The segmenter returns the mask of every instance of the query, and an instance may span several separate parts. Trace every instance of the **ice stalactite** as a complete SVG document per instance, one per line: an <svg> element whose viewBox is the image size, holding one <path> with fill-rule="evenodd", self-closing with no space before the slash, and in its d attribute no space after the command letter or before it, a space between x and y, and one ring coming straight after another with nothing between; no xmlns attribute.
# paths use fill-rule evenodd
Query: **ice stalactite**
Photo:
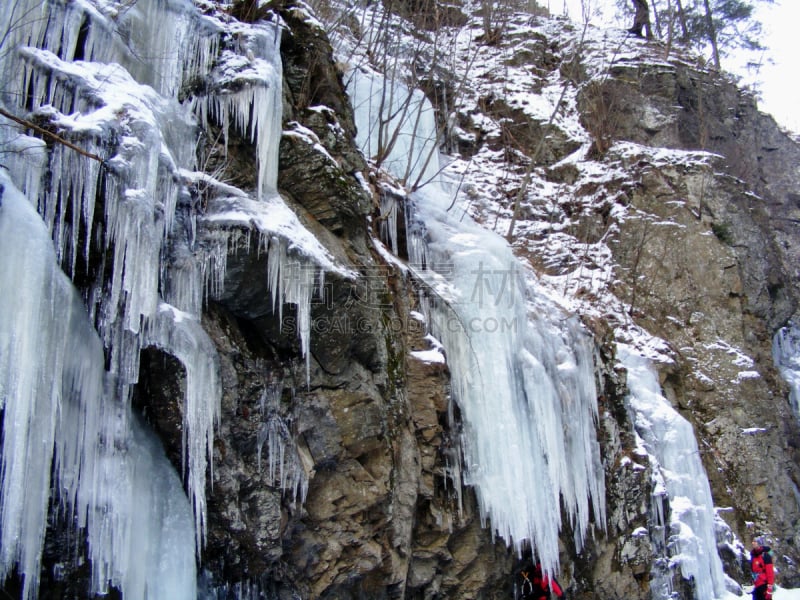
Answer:
<svg viewBox="0 0 800 600"><path fill-rule="evenodd" d="M2 483L0 491L0 580L5 580L16 564L25 577L23 596L28 600L37 594L50 488L51 463L62 404L72 401L95 403L103 395L102 347L87 318L81 301L68 279L59 270L48 233L34 209L0 171L0 314L0 406L3 410Z"/></svg>
<svg viewBox="0 0 800 600"><path fill-rule="evenodd" d="M796 417L800 420L800 329L792 323L780 329L773 338L773 359L781 375L790 387L789 402Z"/></svg>
<svg viewBox="0 0 800 600"><path fill-rule="evenodd" d="M214 85L208 94L196 99L196 110L204 129L208 130L210 121L221 125L226 149L228 144L230 126L255 145L258 170L256 196L260 201L277 194L278 151L282 127L282 63L280 57L280 28L278 23L262 23L239 33L239 43L244 54L235 53L227 50L223 52L216 72Z"/></svg>
<svg viewBox="0 0 800 600"><path fill-rule="evenodd" d="M53 149L46 170L59 174L53 185L43 188L38 199L39 210L51 231L61 260L72 273L80 248L91 249L97 201L101 198L105 226L103 245L114 250L110 291L105 293L105 282L96 281L100 320L105 346L119 349L126 346L125 332L138 334L142 321L155 313L158 302L161 247L169 230L177 201L178 191L174 175L175 155L188 153L187 147L178 147L174 154L167 147L161 131L182 129L183 146L192 147L193 124L188 113L136 82L120 66L95 63L67 63L45 49L23 48L19 52L26 59L24 73L26 88L34 90L32 98L38 105L49 103L48 119L81 139L84 150L102 156L113 150L114 154L106 160L107 173L99 161L89 159L58 143ZM138 370L136 361L120 361L113 364L123 383L134 383ZM69 91L56 93L49 84L54 80L70 80ZM79 100L85 103L85 112L65 113Z"/></svg>
<svg viewBox="0 0 800 600"><path fill-rule="evenodd" d="M506 241L463 216L463 206L450 211L454 201L448 190L436 178L438 163L436 126L431 106L420 93L406 90L398 82L388 82L375 74L353 71L347 88L355 109L359 144L367 156L381 155L383 165L408 184L430 181L412 195L412 206L406 206L409 260L417 276L426 282L429 295L426 318L431 332L444 346L451 375L453 396L462 411L463 481L475 487L483 523L519 550L529 540L548 573L558 569L562 506L569 518L577 546L582 547L593 513L596 524L605 525L605 485L596 435L597 399L592 341L574 317L569 317L537 292L537 279L516 259ZM385 155L378 144L390 138L392 146ZM392 122L387 129L379 130L379 123Z"/></svg>
<svg viewBox="0 0 800 600"><path fill-rule="evenodd" d="M399 252L397 234L398 230L398 215L399 213L398 204L403 196L400 194L394 195L385 191L381 194L380 207L380 228L381 238L391 249L394 255L398 255Z"/></svg>
<svg viewBox="0 0 800 600"><path fill-rule="evenodd" d="M724 598L726 594L726 578L717 549L715 529L716 515L707 476L702 465L696 440L691 424L682 417L678 413L662 395L656 372L650 361L621 343L618 347L618 355L628 374L628 385L630 392L628 403L633 414L634 426L646 453L650 457L662 485L655 485L654 501L658 502L661 497L668 496L670 513L666 536L671 562L679 566L683 577L694 582L696 599Z"/></svg>
<svg viewBox="0 0 800 600"><path fill-rule="evenodd" d="M261 411L262 425L257 435L258 449L257 453L259 468L261 467L262 449L266 449L268 481L283 491L291 494L292 501L305 502L308 486L308 477L304 468L303 461L297 449L297 444L291 432L290 422L279 414L280 400L283 387L281 383L274 383L264 390L261 400Z"/></svg>
<svg viewBox="0 0 800 600"><path fill-rule="evenodd" d="M211 18L200 15L191 3L180 0L142 0L125 4L78 2L41 2L37 0L15 0L4 3L0 11L0 30L5 37L4 46L14 48L26 46L49 49L64 61L84 61L119 65L141 83L151 86L162 96L173 97L194 77L208 73L219 51L221 24ZM5 65L11 69L3 75L14 74L13 60ZM6 87L3 91L9 94L20 91ZM11 76L3 78L6 83L14 81Z"/></svg>
<svg viewBox="0 0 800 600"><path fill-rule="evenodd" d="M2 323L9 345L0 357L4 431L4 467L0 503L4 527L0 540L1 576L16 570L24 579L27 599L36 595L50 485L83 531L92 568L93 592L102 593L117 587L127 600L147 593L166 598L193 598L195 559L202 549L206 526L206 474L210 472L214 427L219 415L220 391L214 347L199 323L203 302L223 289L228 253L243 235L271 254L264 272L276 304L297 303L300 346L308 362L310 338L310 298L327 271L352 276L338 265L277 194L277 160L281 131L281 89L280 28L276 17L253 24L239 23L223 14L204 16L190 0L140 0L134 3L14 0L0 4L0 105L19 121L0 118L0 148L12 153L2 161L8 171L6 207L0 207L0 226L8 227L13 186L22 187L28 203L39 211L24 218L39 222L38 240L53 254L38 280L19 270L45 252L40 248L24 257L6 251L2 257L3 294L20 289L38 298L24 309L33 312ZM153 345L179 359L187 374L182 426L184 474L189 497L130 409L131 388L138 381L140 350ZM205 125L211 117L226 133L231 126L256 146L258 189L242 191L197 170L198 114ZM19 120L39 122L42 140L20 133ZM82 285L83 301L63 276L57 276L59 266ZM37 474L25 482L21 465ZM36 363L33 348L47 349ZM51 463L56 465L54 482L49 481ZM23 369L16 356L31 360Z"/></svg>
<svg viewBox="0 0 800 600"><path fill-rule="evenodd" d="M223 195L210 201L208 213L202 219L203 223L234 229L244 229L256 236L259 249L267 254L267 266L265 275L273 302L273 310L281 321L283 320L283 305L294 304L297 312L293 324L300 342L301 355L305 358L307 383L310 375L311 306L315 291L323 290L326 273L332 273L350 280L356 276L351 270L337 264L329 252L300 222L297 216L276 193L263 201L255 201L244 195ZM229 245L235 246L242 233L230 235ZM217 294L222 292L222 282L220 278Z"/></svg>
<svg viewBox="0 0 800 600"><path fill-rule="evenodd" d="M221 30L185 1L143 0L125 14L106 15L110 5L16 0L0 7L2 102L5 111L47 124L64 142L43 142L19 133L12 121L0 122L0 146L11 155L4 163L9 172L1 226L19 229L24 221L30 240L3 254L4 293L31 287L26 305L13 307L30 313L3 321L3 339L14 342L0 356L0 400L3 404L5 478L1 490L3 519L12 519L2 530L2 577L16 568L24 581L26 598L36 596L50 486L87 537L94 593L106 593L111 585L128 598L160 597L193 598L195 585L195 538L205 531L205 481L220 393L216 379L215 350L198 325L166 326L159 311L164 246L172 233L182 182L179 169L194 169L196 126L191 110L169 97L200 70L211 68ZM187 392L184 402L184 443L190 504L172 467L130 413L129 394L138 377L140 349L147 343L162 344L182 361L187 371ZM87 281L85 304L58 268ZM19 217L17 204L34 205L40 213ZM141 26L141 47L123 32ZM88 273L90 251L104 258ZM28 199L10 191L18 181ZM36 475L22 481L21 468ZM165 51L177 38L187 42ZM37 380L20 382L20 372ZM17 238L4 235L2 242L11 244ZM34 346L42 357L29 355ZM23 405L27 414L14 415ZM145 325L153 338L145 340Z"/></svg>
<svg viewBox="0 0 800 600"><path fill-rule="evenodd" d="M220 418L219 398L222 392L218 374L219 368L216 350L212 342L196 317L178 310L163 302L159 307L157 316L148 320L144 343L153 345L178 359L183 365L186 372L186 387L183 416L183 454L188 490L194 509L198 556L205 541L207 512L205 492L205 479L207 470L213 475L213 463L209 460L213 452L214 429Z"/></svg>

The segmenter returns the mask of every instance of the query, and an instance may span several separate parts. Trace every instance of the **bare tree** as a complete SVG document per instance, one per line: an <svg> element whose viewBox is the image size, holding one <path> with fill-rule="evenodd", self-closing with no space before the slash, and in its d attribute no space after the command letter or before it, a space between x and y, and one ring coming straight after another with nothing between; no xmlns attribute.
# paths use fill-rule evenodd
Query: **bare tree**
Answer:
<svg viewBox="0 0 800 600"><path fill-rule="evenodd" d="M711 45L713 61L716 69L721 71L721 66L716 27L714 21L709 0L703 0L704 2L706 27L708 40Z"/></svg>

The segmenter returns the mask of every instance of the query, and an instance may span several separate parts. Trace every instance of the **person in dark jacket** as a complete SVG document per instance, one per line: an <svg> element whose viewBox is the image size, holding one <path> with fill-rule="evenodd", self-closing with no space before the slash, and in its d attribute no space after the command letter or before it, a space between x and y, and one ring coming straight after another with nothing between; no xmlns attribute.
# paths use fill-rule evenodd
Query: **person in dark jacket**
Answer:
<svg viewBox="0 0 800 600"><path fill-rule="evenodd" d="M635 10L634 25L627 31L634 34L638 37L644 37L642 31L645 30L647 39L652 39L648 0L633 0Z"/></svg>
<svg viewBox="0 0 800 600"><path fill-rule="evenodd" d="M759 537L752 540L751 553L751 559L750 563L754 588L752 594L754 600L772 600L774 581L774 568L769 547L764 545L764 539Z"/></svg>
<svg viewBox="0 0 800 600"><path fill-rule="evenodd" d="M564 599L564 592L554 577L552 579L542 572L541 564L537 562L534 566L530 562L518 571L515 583L515 598L518 600L549 600L552 598Z"/></svg>

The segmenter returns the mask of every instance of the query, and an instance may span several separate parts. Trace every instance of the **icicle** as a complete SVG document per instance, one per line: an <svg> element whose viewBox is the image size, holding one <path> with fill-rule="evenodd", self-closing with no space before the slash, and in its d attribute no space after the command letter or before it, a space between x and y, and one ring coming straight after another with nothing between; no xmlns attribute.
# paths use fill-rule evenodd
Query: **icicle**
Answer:
<svg viewBox="0 0 800 600"><path fill-rule="evenodd" d="M629 404L635 414L634 425L654 463L654 468L659 468L670 504L669 543L672 561L680 566L682 577L694 580L696 599L716 599L726 597L725 577L717 550L715 531L715 513L709 483L699 455L697 444L691 424L682 417L678 413L662 395L655 370L649 361L621 343L618 347L618 356L628 372Z"/></svg>
<svg viewBox="0 0 800 600"><path fill-rule="evenodd" d="M207 515L205 488L206 471L210 468L213 477L213 465L212 461L214 428L220 417L221 385L218 378L218 361L216 349L196 318L165 304L161 304L157 315L148 322L144 343L154 345L180 360L186 372L186 389L183 414L184 448L184 459L188 463L187 476L189 494L194 508L198 556L205 541Z"/></svg>
<svg viewBox="0 0 800 600"><path fill-rule="evenodd" d="M161 490L148 488L142 477L159 472L158 461L136 435L137 426L127 414L130 385L138 380L141 324L157 319L161 249L171 230L180 186L176 174L179 168L194 169L194 126L188 109L159 96L141 82L144 79L168 95L177 91L196 69L209 67L220 37L206 34L220 30L200 16L190 1L142 0L127 14L118 14L113 28L106 17L88 4L16 0L0 7L0 23L8 34L0 64L5 84L3 100L13 110L26 115L31 106L85 151L104 157L110 173L64 144L54 144L46 159L53 186L39 186L42 171L27 164L27 172L16 155L10 166L12 177L23 182L46 223L56 247L57 257L74 273L79 247L87 252L100 240L114 256L100 271L111 273L110 291L100 281L89 292L92 319L99 306L98 321L108 354L105 390L95 372L94 394L84 393L91 377L70 375L71 387L40 396L53 399L51 410L61 416L65 437L45 426L45 413L28 403L41 422L35 438L56 448L60 501L73 509L81 527L86 527L94 588L99 594L110 584L120 587L126 599L144 597L144 585L157 597L193 597L194 542L187 557L178 551L175 535L186 540L188 531L205 534L205 475L213 431L216 368L207 342L191 326L176 327L186 344L196 344L201 358L164 333L187 368L186 431L188 479L198 525L193 525L190 506L174 473L176 487L157 477ZM53 299L49 313L28 321L58 337L37 344L55 378L93 348L97 352L92 367L103 374L104 355L96 335L89 344L76 333L62 311L79 310L88 324L85 307ZM7 574L15 561L24 575L28 595L39 577L33 562L41 552L37 508L47 503L47 487L42 498L4 511L5 517L30 514L17 548L4 538L2 567ZM204 264L192 272L200 275L200 284L183 282L188 304L199 313L198 290L201 289ZM159 26L134 27L151 38L123 40L118 31L134 23L136 17ZM94 235L95 203L102 182L105 239ZM18 485L6 479L0 493L8 507L20 505ZM173 514L176 509L190 515L188 524L169 534L170 524L158 521L165 513L172 524L183 523ZM139 512L149 527L133 521L130 500L136 496L144 504ZM2 370L3 403L18 377ZM49 478L50 468L31 458L27 466ZM39 280L20 276L2 290L18 290L21 280L33 285ZM2 142L19 134L4 125L0 131ZM20 333L21 344L38 340L27 331ZM152 553L165 544L173 547L157 558ZM6 467L7 477L18 477L18 468ZM189 580L167 589L190 571ZM159 564L134 552L135 545ZM24 18L25 27L8 27ZM14 348L14 355L24 354L24 347ZM39 460L50 460L53 448Z"/></svg>
<svg viewBox="0 0 800 600"><path fill-rule="evenodd" d="M195 109L204 128L208 129L209 121L214 120L222 127L224 142L227 149L230 125L255 145L258 170L256 197L262 201L277 191L278 152L282 128L282 63L280 57L280 26L276 23L263 23L240 32L239 49L244 55L228 50L220 55L215 89L219 91L195 100Z"/></svg>
<svg viewBox="0 0 800 600"><path fill-rule="evenodd" d="M310 378L310 361L311 301L314 289L317 267L312 263L308 263L288 254L285 240L281 238L272 238L269 243L268 266L267 278L273 301L273 310L277 309L280 323L283 323L283 304L290 303L296 305L296 330L300 340L301 354L305 359L306 367L306 379L308 385Z"/></svg>
<svg viewBox="0 0 800 600"><path fill-rule="evenodd" d="M398 245L397 241L398 231L397 226L398 204L398 198L392 195L385 193L381 195L381 204L380 208L381 214L381 219L380 228L381 238L384 242L389 244L394 255L398 255Z"/></svg>
<svg viewBox="0 0 800 600"><path fill-rule="evenodd" d="M269 481L285 492L290 492L293 503L299 498L301 503L305 502L308 486L308 481L295 447L295 442L287 425L281 417L275 414L270 414L260 429L257 436L258 450L258 463L260 469L262 447L266 444L267 449L268 467L267 473Z"/></svg>
<svg viewBox="0 0 800 600"><path fill-rule="evenodd" d="M274 383L267 386L266 387L260 398L259 407L262 418L271 413L277 413L280 407L280 403L283 386L281 383Z"/></svg>
<svg viewBox="0 0 800 600"><path fill-rule="evenodd" d="M197 100L197 110L205 127L208 128L209 120L215 120L221 124L226 148L229 137L229 124L255 144L258 169L257 197L261 200L277 191L278 152L281 128L281 103L279 74L271 74L265 83L254 84L236 93L224 93Z"/></svg>
<svg viewBox="0 0 800 600"><path fill-rule="evenodd" d="M0 14L0 31L10 33L3 46L12 48L31 46L50 50L66 61L83 60L121 65L139 81L149 85L164 96L175 97L184 85L195 76L207 74L219 51L220 25L211 19L200 15L191 2L178 0L140 0L129 7L113 15L114 25L110 24L109 19L90 4L74 2L44 3L33 0L15 0L4 4L4 10ZM124 30L130 34L124 37L119 33Z"/></svg>
<svg viewBox="0 0 800 600"><path fill-rule="evenodd" d="M23 598L36 598L50 489L51 460L58 435L72 435L72 431L59 431L58 418L64 404L73 401L92 403L102 395L102 349L87 318L80 298L57 265L48 233L33 208L0 171L0 315L0 407L3 411L2 485L0 489L0 580L5 580L16 564L24 578Z"/></svg>
<svg viewBox="0 0 800 600"><path fill-rule="evenodd" d="M92 566L92 592L105 595L111 586L120 590L124 598L138 600L159 597L193 600L196 596L195 548L192 508L183 491L180 479L165 456L158 440L124 406L106 403L95 408L98 416L89 414L88 409L76 407L72 419L92 420L97 429L86 428L84 456L75 509L79 525L86 528L89 554Z"/></svg>
<svg viewBox="0 0 800 600"><path fill-rule="evenodd" d="M261 468L262 447L266 444L268 467L267 472L268 480L284 492L290 492L293 502L300 498L301 503L305 502L308 486L308 478L297 450L295 439L290 430L290 426L286 419L282 418L279 413L280 397L283 388L281 384L272 384L265 389L260 400L260 406L263 422L257 436L257 457L259 468Z"/></svg>
<svg viewBox="0 0 800 600"><path fill-rule="evenodd" d="M145 56L146 60L131 61L123 63L138 81L149 84L163 96L175 98L187 79L197 73L207 74L212 59L218 51L219 29L210 19L201 19L191 2L182 2L171 0L139 0L122 15L121 21L130 33L128 41L133 56Z"/></svg>
<svg viewBox="0 0 800 600"><path fill-rule="evenodd" d="M179 198L185 198L184 175L195 168L195 124L190 108L166 97L181 94L196 76L207 78L212 64L220 65L211 88L240 90L208 99L202 114L215 113L226 129L229 121L258 148L258 226L244 235L276 235L273 295L280 304L296 304L301 350L309 358L310 302L315 280L322 284L330 257L276 194L277 158L281 121L280 29L276 23L243 24L235 34L242 53L218 60L222 24L202 15L189 0L141 0L123 11L116 5L17 0L0 5L0 31L7 32L0 64L4 86L1 103L17 114L46 117L64 138L103 158L103 165L61 144L34 143L35 165L16 154L7 166L38 208L52 242L43 242L71 273L100 244L100 276L87 291L90 321L80 303L56 302L56 284L28 276L27 284L47 287L52 292L43 305L29 304L35 315L23 321L51 331L54 340L26 329L19 335L3 335L0 359L0 389L6 417L28 418L31 426L6 437L0 499L0 517L3 521L0 568L7 576L15 567L24 575L27 598L35 597L53 454L59 499L86 531L94 592L105 593L110 585L120 588L125 598L192 597L194 584L180 577L193 577L194 562L179 541L191 538L199 553L206 531L205 480L220 403L214 349L198 322L204 289L222 289L229 241L240 234L204 231L199 244L193 205L186 219L176 218ZM129 411L130 388L138 379L140 349L151 343L178 357L187 371L184 422L186 475L191 503L187 502L176 477L147 440ZM280 486L304 498L306 485L287 460L273 458ZM77 312L83 321L96 323L101 335L84 340L63 311ZM0 141L8 149L30 140L2 122ZM18 401L20 382L40 395L40 403ZM97 197L102 197L104 229L93 232ZM43 478L23 481L20 457ZM52 259L45 274L71 288ZM38 372L28 343L46 349ZM159 303L161 291L188 313ZM65 384L43 380L48 373L58 379L62 370ZM24 281L15 268L0 274ZM95 353L87 364L73 365L89 352ZM9 356L27 356L25 369ZM54 185L40 185L43 172L52 178ZM154 474L159 490L142 478ZM49 451L34 453L34 439ZM168 245L172 252L169 263L161 253ZM16 281L0 291L19 290ZM11 213L2 206L0 219Z"/></svg>
<svg viewBox="0 0 800 600"><path fill-rule="evenodd" d="M116 398L117 383L103 374L104 352L79 296L59 268L47 229L26 199L0 173L0 310L5 317L0 322L0 406L4 411L3 465L0 492L1 541L0 546L0 579L4 579L16 565L24 579L23 598L36 598L51 482L49 473L54 472L58 498L87 534L94 592L105 593L109 582L120 589L126 599L143 600L148 597L195 599L195 545L185 533L193 530L191 508L183 492L181 482L158 447L128 415L126 406ZM198 396L210 382L206 376L189 391ZM55 454L55 469L50 468Z"/></svg>

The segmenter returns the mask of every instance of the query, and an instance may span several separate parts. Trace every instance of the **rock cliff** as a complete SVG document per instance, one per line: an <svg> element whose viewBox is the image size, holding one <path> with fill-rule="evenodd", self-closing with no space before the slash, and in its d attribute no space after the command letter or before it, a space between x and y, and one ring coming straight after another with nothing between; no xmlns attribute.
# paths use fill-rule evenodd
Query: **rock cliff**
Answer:
<svg viewBox="0 0 800 600"><path fill-rule="evenodd" d="M385 13L417 44L415 82L436 106L452 168L470 163L462 184L474 219L504 235L512 214L518 215L509 243L558 294L568 297L596 341L600 420L597 425L606 482L606 523L596 523L584 548L576 548L569 524L561 534L559 579L573 598L650 598L655 572L665 572L676 598L693 599L692 585L664 563L669 550L653 541L653 480L652 467L642 455L626 397L626 373L615 357L615 343L641 330L659 342L659 379L668 401L693 425L720 519L718 544L729 577L744 584L741 544L757 533L771 538L783 586L800 586L800 416L792 413L787 387L773 363L772 340L777 331L798 317L800 240L800 146L731 81L658 44L635 41L613 32L583 33L568 22L525 12L506 15L490 39L476 34L479 16L467 2L429 13L425 3L399 2ZM510 597L516 554L482 522L473 488L462 483L459 468L460 408L451 401L447 363L419 353L435 349L419 312L419 282L406 267L404 209L407 189L356 148L355 123L342 68L330 40L361 36L357 14L327 2L315 7L289 1L264 5L282 18L283 116L277 191L301 222L347 271L327 273L311 299L308 357L296 332L302 313L291 302L277 307L267 280L269 253L243 226L227 249L224 285L203 306L202 323L218 352L222 398L208 491L208 532L199 569L207 598L497 599ZM178 472L183 472L181 399L187 374L169 353L150 347L143 350L133 402L157 432ZM259 166L253 142L227 131L227 157L219 160L220 123L209 123L201 150L216 178L255 193ZM79 597L88 576L80 564L68 565L58 546L69 527L53 518L48 532L41 598ZM465 75L441 55L436 33L450 28L472 34L478 59L496 70ZM551 96L560 90L553 115L528 110L505 84L524 74L526 87ZM383 228L394 217L400 256L389 255ZM211 244L217 225L200 221L199 243ZM394 203L400 213L392 218L385 207Z"/></svg>
<svg viewBox="0 0 800 600"><path fill-rule="evenodd" d="M614 367L613 332L633 324L666 341L671 362L661 368L662 385L670 401L694 426L719 513L740 541L766 531L786 556L778 561L783 585L796 584L799 461L797 419L786 402L787 392L772 363L772 335L795 314L798 296L796 269L800 149L749 96L723 77L696 66L680 54L664 58L664 46L628 41L624 56L606 56L615 48L577 44L581 32L558 20L536 39L516 39L510 26L498 44L516 48L510 60L546 79L557 72L576 97L562 110L574 110L588 134L589 146L555 126L514 109L495 91L458 107L460 154L476 154L485 148L531 156L544 135L533 178L560 186L559 198L547 215L532 199L512 243L547 276L573 272L582 248L602 240L610 250L612 269L601 296L583 282L574 283L603 357L600 436L607 479L608 525L578 554L564 532L561 579L576 598L648 598L655 563L664 551L634 531L652 526L650 468L625 459L635 453L634 429L624 404L625 372ZM331 283L336 315L322 305L315 308L310 385L291 365L291 342L278 336L268 308L242 307L240 294L232 293L207 311L228 372L227 400L213 500L215 525L206 564L220 579L257 581L310 598L507 598L515 556L480 523L471 489L454 480L448 463L458 431L458 416L448 415L447 366L419 361L409 352L428 348L421 322L414 320L414 281L371 247L370 238L379 236L380 198L388 193L381 173L372 171L369 195L350 173L370 171L351 143L355 125L326 33L289 4L280 11L287 24L282 50L286 75L285 131L299 124L312 130L339 168L324 162L316 149L283 134L280 187L313 230L352 265L370 278L370 307L342 301L355 293L346 281ZM310 467L307 501L293 505L255 469L258 374L256 364L285 382L281 410L302 440ZM723 533L719 542L730 576L743 582L740 548ZM487 135L486 117L522 133L514 138ZM478 202L473 214L487 223L507 206ZM454 75L431 68L431 101ZM671 573L678 597L692 598L691 584ZM547 230L571 237L556 257ZM611 175L599 181L586 174L587 163ZM366 324L358 336L345 335L347 322ZM624 304L629 322L623 323L609 296ZM561 161L577 152L583 161Z"/></svg>

